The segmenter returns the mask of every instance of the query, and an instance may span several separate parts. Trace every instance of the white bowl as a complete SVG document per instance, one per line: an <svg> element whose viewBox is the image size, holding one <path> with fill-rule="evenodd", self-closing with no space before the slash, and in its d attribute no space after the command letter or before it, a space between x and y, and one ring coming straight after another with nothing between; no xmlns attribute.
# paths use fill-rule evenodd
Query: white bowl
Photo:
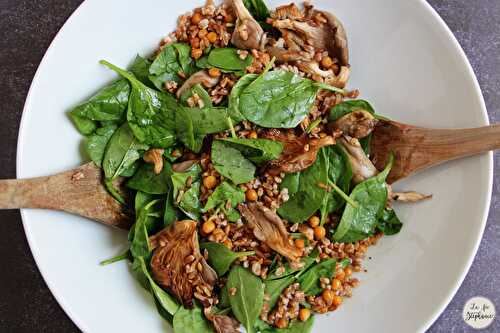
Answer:
<svg viewBox="0 0 500 333"><path fill-rule="evenodd" d="M400 234L382 239L368 254L372 259L366 261L367 273L357 274L362 284L338 311L317 318L314 332L368 332L414 332L426 330L443 310L460 285L477 250L487 217L492 184L492 154L485 154L437 167L396 185L397 189L408 189L435 194L431 201L396 208L405 224ZM470 127L488 124L487 115L478 84L465 55L449 30L432 8L424 1L317 0L315 6L334 12L344 23L349 37L353 74L349 86L361 88L361 97L371 101L379 113L406 123L430 127ZM137 53L145 55L152 51L160 39L175 27L177 16L201 4L202 0L167 1L163 0L87 0L75 12L57 35L42 62L33 81L26 103L19 137L17 170L19 178L50 174L77 166L82 162L79 150L81 138L67 117L65 112L116 76L97 62L102 58L125 67ZM99 261L116 254L126 247L126 234L77 217L53 211L23 210L22 215L28 240L38 266L51 291L72 320L85 332L162 332L168 326L158 315L151 299L132 278L124 261L104 268L98 265ZM287 1L266 1L273 6Z"/></svg>

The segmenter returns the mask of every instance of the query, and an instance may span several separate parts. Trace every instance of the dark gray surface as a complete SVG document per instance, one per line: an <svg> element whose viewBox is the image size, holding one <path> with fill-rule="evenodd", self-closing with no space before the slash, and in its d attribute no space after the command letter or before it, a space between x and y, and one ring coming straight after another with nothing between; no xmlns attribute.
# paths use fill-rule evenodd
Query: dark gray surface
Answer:
<svg viewBox="0 0 500 333"><path fill-rule="evenodd" d="M36 69L44 53L57 31L81 1L77 0L0 0L0 178L14 178L17 133L25 97ZM0 271L0 332L79 332L76 327L61 309L49 291L41 277L29 250L21 224L20 216L17 211L0 211L0 259L2 264ZM449 25L468 56L481 85L491 121L500 122L500 0L429 0L432 5ZM467 332L471 331L461 318L462 308L468 298L478 295L486 296L494 302L498 312L500 307L500 177L494 183L493 195L488 224L478 253L470 271L459 291L445 311L428 332ZM491 326L482 332L500 332L500 320L498 317ZM495 154L495 171L500 164L500 154ZM440 272L428 272L438 278Z"/></svg>

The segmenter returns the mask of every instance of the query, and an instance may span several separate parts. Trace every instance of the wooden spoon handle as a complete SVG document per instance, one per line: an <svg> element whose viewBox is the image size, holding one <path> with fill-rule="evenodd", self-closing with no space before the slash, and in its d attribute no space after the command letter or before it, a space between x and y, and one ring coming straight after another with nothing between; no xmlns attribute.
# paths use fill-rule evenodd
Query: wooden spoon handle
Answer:
<svg viewBox="0 0 500 333"><path fill-rule="evenodd" d="M64 211L86 217L108 225L126 229L130 226L130 215L125 208L109 195L102 185L101 172L92 162L78 168L51 176L19 180L0 180L0 209L35 208L58 210Z"/></svg>
<svg viewBox="0 0 500 333"><path fill-rule="evenodd" d="M431 129L416 127L392 121L387 121L377 128L372 143L373 159L377 168L380 169L384 167L389 153L394 151L396 160L394 167L388 178L388 182L392 183L399 179L404 178L417 171L452 160L500 148L500 124L468 129Z"/></svg>

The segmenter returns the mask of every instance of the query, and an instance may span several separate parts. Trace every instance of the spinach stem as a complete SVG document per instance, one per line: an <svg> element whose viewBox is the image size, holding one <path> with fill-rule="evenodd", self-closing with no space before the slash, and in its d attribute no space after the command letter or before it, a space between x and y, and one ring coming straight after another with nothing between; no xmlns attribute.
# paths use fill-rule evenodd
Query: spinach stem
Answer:
<svg viewBox="0 0 500 333"><path fill-rule="evenodd" d="M114 199L118 201L120 204L125 205L126 205L126 201L125 200L114 186L113 183L113 179L106 179L104 182L105 186Z"/></svg>
<svg viewBox="0 0 500 333"><path fill-rule="evenodd" d="M120 261L125 260L130 258L131 254L129 249L128 248L125 252L109 259L100 262L101 267L102 266L104 266Z"/></svg>
<svg viewBox="0 0 500 333"><path fill-rule="evenodd" d="M261 76L265 75L273 66L275 62L276 58L276 57L273 56L273 57L270 61L265 67L263 71L260 75Z"/></svg>
<svg viewBox="0 0 500 333"><path fill-rule="evenodd" d="M355 208L358 208L358 203L353 200L334 183L332 181L329 185L350 205Z"/></svg>
<svg viewBox="0 0 500 333"><path fill-rule="evenodd" d="M237 137L233 124L231 117L227 117L227 121L230 128L231 134L233 138L237 138Z"/></svg>
<svg viewBox="0 0 500 333"><path fill-rule="evenodd" d="M309 125L306 129L306 133L309 133L320 124L322 120L321 118L318 118L315 120L310 124Z"/></svg>
<svg viewBox="0 0 500 333"><path fill-rule="evenodd" d="M221 208L220 205L215 211L207 220L207 222L212 220L219 212Z"/></svg>
<svg viewBox="0 0 500 333"><path fill-rule="evenodd" d="M321 83L315 82L314 85L321 89L327 90L340 93L345 96L347 93L348 92L344 89L342 89L323 83Z"/></svg>

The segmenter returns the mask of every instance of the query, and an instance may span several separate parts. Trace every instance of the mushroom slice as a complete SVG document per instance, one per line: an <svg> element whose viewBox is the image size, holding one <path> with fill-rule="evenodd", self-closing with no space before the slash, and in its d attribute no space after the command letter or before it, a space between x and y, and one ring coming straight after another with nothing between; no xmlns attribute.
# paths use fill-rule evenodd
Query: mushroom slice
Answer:
<svg viewBox="0 0 500 333"><path fill-rule="evenodd" d="M298 61L297 64L298 68L303 71L312 75L316 75L322 77L322 78L335 77L335 76L334 72L330 69L331 70L324 70L320 69L319 64L318 62L314 61L309 61L305 62L301 61Z"/></svg>
<svg viewBox="0 0 500 333"><path fill-rule="evenodd" d="M232 35L231 41L238 49L258 49L262 46L262 42L265 38L265 33L260 25L252 16L245 6L242 0L232 0L232 5L237 17L236 26Z"/></svg>
<svg viewBox="0 0 500 333"><path fill-rule="evenodd" d="M432 198L432 195L427 195L412 191L408 191L404 192L391 192L390 195L390 199L397 202L413 203Z"/></svg>
<svg viewBox="0 0 500 333"><path fill-rule="evenodd" d="M202 295L197 290L207 290L211 292L217 279L217 275L213 269L207 264L199 249L197 227L197 222L190 220L176 221L174 224L158 233L150 238L150 244L155 249L151 261L151 266L153 278L158 284L167 289L187 308L193 308L193 296L200 300L206 306L210 305L209 299L211 295Z"/></svg>
<svg viewBox="0 0 500 333"><path fill-rule="evenodd" d="M178 99L186 91L190 89L197 84L202 84L205 88L210 88L216 85L219 81L220 77L211 77L206 71L202 70L195 73L189 77L177 91L176 94Z"/></svg>
<svg viewBox="0 0 500 333"><path fill-rule="evenodd" d="M241 324L235 319L229 316L225 315L214 315L212 319L212 322L217 333L240 333L240 332L239 328Z"/></svg>
<svg viewBox="0 0 500 333"><path fill-rule="evenodd" d="M293 20L288 18L273 20L272 24L274 28L292 30L300 34L307 44L314 46L317 49L327 50L332 55L338 59L340 65L345 66L349 66L349 57L347 37L346 32L342 24L333 14L322 11L313 10L309 12L312 17L321 16L325 18L325 23L317 25L312 25L305 21Z"/></svg>
<svg viewBox="0 0 500 333"><path fill-rule="evenodd" d="M199 162L198 160L187 160L185 161L173 164L172 167L172 171L180 173L185 172L191 168L191 167Z"/></svg>
<svg viewBox="0 0 500 333"><path fill-rule="evenodd" d="M344 88L347 84L348 80L350 76L350 71L349 67L345 66L341 66L338 75L330 77L325 79L325 83L340 88Z"/></svg>
<svg viewBox="0 0 500 333"><path fill-rule="evenodd" d="M334 145L336 141L334 136L328 136L317 139L308 139L306 135L299 137L292 134L287 135L280 133L272 133L264 134L264 137L282 142L284 146L283 150L280 156L277 160L271 161L266 165L266 170L271 176L276 176L283 172L284 173L292 173L301 171L306 169L314 163L320 148L330 145Z"/></svg>
<svg viewBox="0 0 500 333"><path fill-rule="evenodd" d="M266 48L271 57L275 57L277 62L281 63L282 62L289 62L306 60L310 60L311 56L307 52L299 50L295 50L287 49L281 47L275 46Z"/></svg>
<svg viewBox="0 0 500 333"><path fill-rule="evenodd" d="M256 238L263 242L268 246L277 252L291 260L296 261L300 258L302 251L292 245L287 231L283 222L279 216L266 207L261 203L249 203L245 204L239 204L238 209L250 226Z"/></svg>
<svg viewBox="0 0 500 333"><path fill-rule="evenodd" d="M290 3L290 4L277 7L271 14L271 18L276 19L292 19L294 20L299 19L303 19L304 17L304 13L300 11L300 9L294 4L296 3Z"/></svg>
<svg viewBox="0 0 500 333"><path fill-rule="evenodd" d="M370 112L360 109L358 109L341 117L331 124L329 126L335 130L341 130L345 134L351 137L359 139L363 138L369 135L373 130L378 121Z"/></svg>
<svg viewBox="0 0 500 333"><path fill-rule="evenodd" d="M353 182L356 184L361 183L361 182L378 174L378 171L363 150L357 138L351 138L348 140L344 137L338 141L346 150L353 173Z"/></svg>

